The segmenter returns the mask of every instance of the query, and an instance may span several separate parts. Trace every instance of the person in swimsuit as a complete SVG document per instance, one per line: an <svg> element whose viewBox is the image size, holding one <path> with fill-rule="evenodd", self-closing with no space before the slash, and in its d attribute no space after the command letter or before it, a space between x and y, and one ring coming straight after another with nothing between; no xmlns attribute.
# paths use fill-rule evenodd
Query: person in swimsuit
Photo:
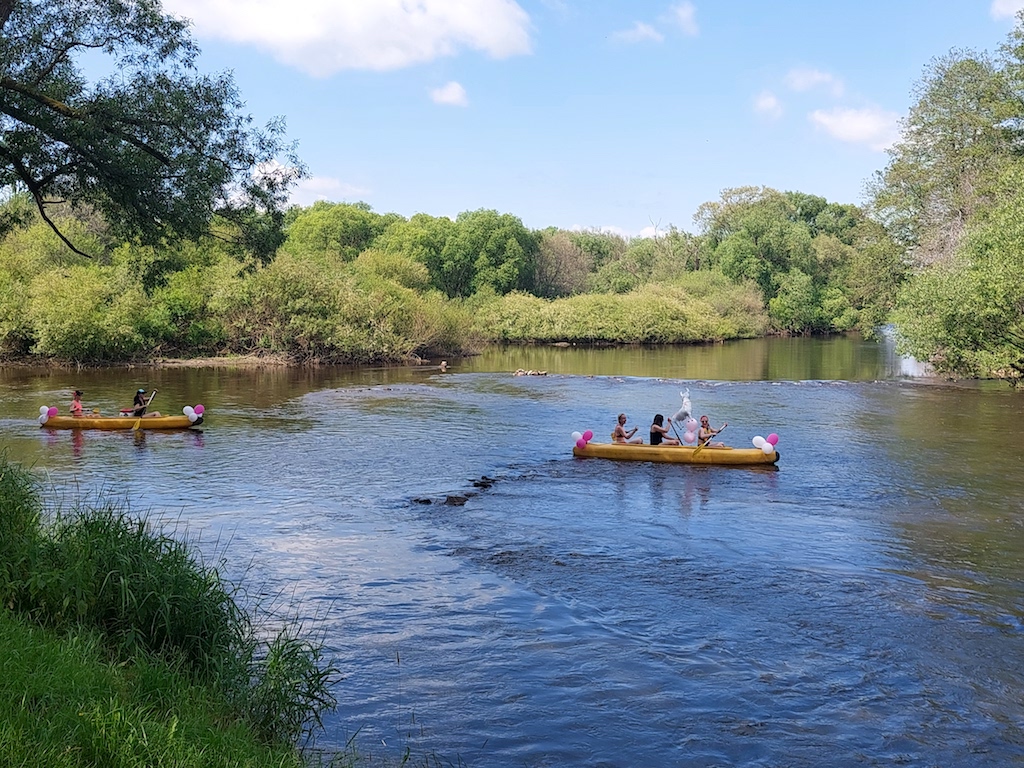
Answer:
<svg viewBox="0 0 1024 768"><path fill-rule="evenodd" d="M662 414L656 414L650 429L650 445L657 445L661 444L670 445L679 445L680 441L669 434L669 429L664 426L664 418ZM670 416L667 423L671 426L672 420Z"/></svg>
<svg viewBox="0 0 1024 768"><path fill-rule="evenodd" d="M620 413L618 417L616 425L612 433L612 440L614 443L627 444L642 444L642 438L633 437L637 431L637 426L628 431L625 427L627 419L626 413Z"/></svg>
<svg viewBox="0 0 1024 768"><path fill-rule="evenodd" d="M728 424L726 421L720 429L714 429L710 427L709 418L705 415L700 416L700 425L698 439L698 445L709 447L725 447L724 443L720 442L710 443L711 438L723 430Z"/></svg>
<svg viewBox="0 0 1024 768"><path fill-rule="evenodd" d="M147 404L145 396L147 390L143 389L138 389L133 400L133 409L131 413L131 416L140 417L146 414Z"/></svg>
<svg viewBox="0 0 1024 768"><path fill-rule="evenodd" d="M145 396L147 390L139 388L135 395L130 413L124 414L136 417L150 416L151 417L159 417L161 414L157 412L147 414L148 402ZM153 399L151 395L150 400ZM154 396L156 391L154 390Z"/></svg>
<svg viewBox="0 0 1024 768"><path fill-rule="evenodd" d="M73 393L73 399L70 406L70 412L72 416L82 416L83 412L83 406L81 400L81 398L84 393L76 389Z"/></svg>

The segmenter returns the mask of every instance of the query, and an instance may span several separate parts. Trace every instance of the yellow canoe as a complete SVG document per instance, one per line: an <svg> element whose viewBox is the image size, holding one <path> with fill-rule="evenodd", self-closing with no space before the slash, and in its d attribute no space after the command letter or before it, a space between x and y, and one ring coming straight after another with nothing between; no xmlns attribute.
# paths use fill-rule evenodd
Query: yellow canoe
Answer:
<svg viewBox="0 0 1024 768"><path fill-rule="evenodd" d="M200 416L193 424L186 415L150 416L139 417L129 416L77 416L60 415L49 418L41 427L55 429L141 430L187 429L200 426L204 420Z"/></svg>
<svg viewBox="0 0 1024 768"><path fill-rule="evenodd" d="M573 451L574 456L584 458L599 458L623 461L637 461L705 465L734 465L738 466L773 465L780 459L777 451L767 454L757 448L705 447L698 452L696 447L661 445L606 443L588 442L584 448L574 446Z"/></svg>

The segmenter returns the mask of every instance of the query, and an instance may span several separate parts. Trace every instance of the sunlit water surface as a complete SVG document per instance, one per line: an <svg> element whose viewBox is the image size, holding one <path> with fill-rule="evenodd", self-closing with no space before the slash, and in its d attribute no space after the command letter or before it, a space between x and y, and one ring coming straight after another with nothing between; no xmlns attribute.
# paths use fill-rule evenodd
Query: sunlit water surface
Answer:
<svg viewBox="0 0 1024 768"><path fill-rule="evenodd" d="M44 475L55 499L113 497L188 534L210 557L222 556L254 593L270 594L320 633L345 674L318 746L341 747L351 738L363 753L398 761L404 753L467 766L644 766L1007 765L1024 763L1024 641L1022 400L1002 385L960 386L906 379L907 367L886 347L846 340L778 340L682 349L507 349L433 369L289 371L185 370L75 372L0 370L0 427L8 454ZM695 410L729 426L721 438L744 448L755 434L779 433L779 470L612 463L572 458L570 433L590 428L605 441L620 410L645 434L654 412L673 413L687 387ZM160 387L157 404L169 412L203 401L209 413L203 432L122 434L41 430L32 418L42 404L66 405L69 388L86 389L85 401L113 411L139 386ZM512 376L516 368L547 370L547 376Z"/></svg>

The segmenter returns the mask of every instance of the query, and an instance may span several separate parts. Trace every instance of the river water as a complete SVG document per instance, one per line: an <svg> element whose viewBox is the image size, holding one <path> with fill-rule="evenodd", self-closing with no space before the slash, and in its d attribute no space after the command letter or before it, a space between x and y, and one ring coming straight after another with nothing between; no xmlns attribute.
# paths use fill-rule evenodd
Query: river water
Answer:
<svg viewBox="0 0 1024 768"><path fill-rule="evenodd" d="M415 763L475 766L967 766L1024 764L1024 535L1024 401L1002 384L959 385L922 379L887 346L853 339L777 339L702 347L661 349L508 348L433 369L0 371L0 430L8 455L34 468L61 502L115 496L158 523L174 526L233 574L244 574L251 594L269 595L322 635L345 674L319 746L340 748L351 738L363 754L397 763L407 750ZM573 458L571 432L590 429L604 442L622 410L644 435L654 413L672 414L688 387L695 411L730 424L721 439L746 448L755 434L778 433L778 470L627 464ZM169 413L202 401L208 414L202 432L124 434L41 430L34 420L40 405L68 405L70 388L84 389L86 406L112 412L139 386L160 389L154 405ZM546 376L512 376L516 368L548 371Z"/></svg>

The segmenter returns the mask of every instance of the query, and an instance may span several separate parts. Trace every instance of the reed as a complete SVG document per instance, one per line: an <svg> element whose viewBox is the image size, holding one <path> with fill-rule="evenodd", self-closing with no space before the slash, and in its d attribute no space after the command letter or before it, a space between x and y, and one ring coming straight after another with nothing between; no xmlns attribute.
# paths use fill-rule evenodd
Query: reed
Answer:
<svg viewBox="0 0 1024 768"><path fill-rule="evenodd" d="M130 514L126 507L111 503L59 512L44 522L40 493L30 474L0 454L0 611L65 638L82 637L99 644L108 659L143 674L154 668L173 670L172 677L207 690L236 719L245 723L255 741L267 745L299 745L322 725L322 715L337 704L330 688L340 672L324 655L322 641L311 638L298 620L281 623L271 612L272 606L244 605L242 589L226 580L218 568L205 562L186 543ZM116 716L99 706L83 715L116 730L134 719L116 707Z"/></svg>

